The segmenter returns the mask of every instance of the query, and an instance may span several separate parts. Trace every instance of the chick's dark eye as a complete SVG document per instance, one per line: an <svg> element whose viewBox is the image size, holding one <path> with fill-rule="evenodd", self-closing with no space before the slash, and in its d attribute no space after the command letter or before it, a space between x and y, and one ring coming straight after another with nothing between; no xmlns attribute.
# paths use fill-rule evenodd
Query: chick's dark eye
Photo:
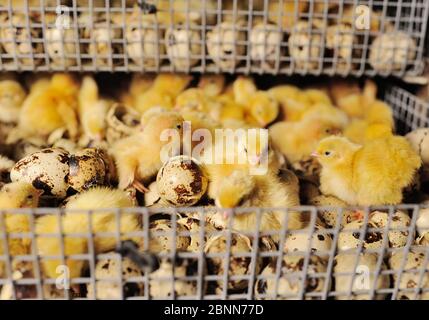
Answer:
<svg viewBox="0 0 429 320"><path fill-rule="evenodd" d="M328 156L332 153L329 151L325 151L324 155L325 153L325 156Z"/></svg>
<svg viewBox="0 0 429 320"><path fill-rule="evenodd" d="M33 195L28 195L27 198L28 200L32 200L33 199Z"/></svg>
<svg viewBox="0 0 429 320"><path fill-rule="evenodd" d="M176 127L179 131L182 127L181 125L177 125Z"/></svg>

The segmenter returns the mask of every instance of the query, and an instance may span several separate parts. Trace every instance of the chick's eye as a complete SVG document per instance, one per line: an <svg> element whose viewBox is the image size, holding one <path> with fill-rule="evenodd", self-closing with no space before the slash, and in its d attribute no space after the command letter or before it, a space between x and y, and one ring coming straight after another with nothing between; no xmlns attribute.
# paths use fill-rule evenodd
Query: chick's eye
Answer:
<svg viewBox="0 0 429 320"><path fill-rule="evenodd" d="M327 156L331 155L331 152L330 151L326 151L325 150L324 155Z"/></svg>
<svg viewBox="0 0 429 320"><path fill-rule="evenodd" d="M177 125L176 127L179 131L182 127L181 125Z"/></svg>
<svg viewBox="0 0 429 320"><path fill-rule="evenodd" d="M28 200L32 200L33 199L33 195L28 195L27 198Z"/></svg>

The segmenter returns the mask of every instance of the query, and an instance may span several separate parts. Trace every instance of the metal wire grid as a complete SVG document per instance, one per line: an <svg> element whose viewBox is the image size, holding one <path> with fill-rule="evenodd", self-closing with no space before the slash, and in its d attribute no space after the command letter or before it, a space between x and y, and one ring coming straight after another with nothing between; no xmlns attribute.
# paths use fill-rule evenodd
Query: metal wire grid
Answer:
<svg viewBox="0 0 429 320"><path fill-rule="evenodd" d="M396 128L399 133L404 134L421 127L429 127L429 103L417 97L408 91L398 86L392 86L386 91L385 100L388 104L392 106L394 117L396 120Z"/></svg>
<svg viewBox="0 0 429 320"><path fill-rule="evenodd" d="M285 253L281 248L270 251L262 251L257 241L253 241L252 250L237 252L226 251L215 253L203 253L206 231L202 224L208 223L200 219L201 227L197 234L187 231L160 231L144 228L140 231L129 234L120 233L119 228L108 233L93 233L91 223L80 233L65 235L68 237L88 239L88 251L81 254L65 256L63 245L59 256L45 256L37 255L34 226L34 214L47 210L24 211L12 213L27 215L32 221L32 230L26 234L7 234L2 230L2 244L6 254L1 257L6 266L6 277L0 279L0 285L11 287L11 299L23 298L40 299L91 299L102 296L103 287L98 287L99 283L116 284L114 295L118 299L303 299L350 299L363 296L367 299L381 298L400 299L429 299L429 246L418 245L415 241L416 221L421 207L414 205L402 205L395 207L376 208L388 213L388 220L385 226L370 229L365 222L361 228L342 230L340 220L344 210L339 208L325 208L303 207L295 209L311 216L309 226L302 230L288 230L285 223L280 231L263 233L257 228L244 233L256 240L265 235L280 235L279 248L283 247L286 238L295 235L306 234L308 238L306 250ZM174 265L172 272L157 277L147 271L138 276L125 278L123 272L117 272L106 279L95 277L96 266L99 260L109 258L117 261L121 271L123 262L118 254L96 252L93 240L94 236L116 238L118 247L121 239L141 237L148 244L158 237L169 237L171 250L158 253L158 257L167 257L173 261L180 259L192 260L198 267L185 274L174 274L180 267ZM75 295L69 290L56 290L56 296L49 295L46 288L54 288L59 279L47 279L42 276L43 262L47 259L59 259L61 264L65 264L66 259L88 261L88 275L70 279L71 285L92 285L94 295L87 297L82 293ZM32 254L13 257L13 262L26 261L32 263L32 271L28 278L14 279L12 257L7 255L7 239L30 238L33 244ZM316 230L317 214L322 210L334 210L338 213L335 227ZM192 235L199 237L201 250L197 252L178 251L176 247L176 237L188 237ZM355 248L340 252L335 244L339 235L350 232L358 242ZM394 214L398 210L410 213L411 223L407 226L395 228L390 225ZM404 246L396 248L389 247L389 235L391 231L406 232L407 240ZM328 251L312 251L315 235L332 238L332 245ZM230 227L222 231L209 232L211 236L221 233L227 249L234 247L235 233ZM166 209L171 215L172 226L176 223L178 218L174 212L180 211L184 214L210 212L214 209L193 208L181 210ZM337 258L340 253L352 256L352 262L346 271L335 271L338 264ZM142 284L143 289L131 296L127 296L121 286L133 284ZM398 267L383 267L385 261L395 254L402 254ZM209 266L219 257L224 269L230 272L213 273ZM150 210L141 208L131 211L148 223ZM409 266L409 253L421 254L419 266ZM261 272L261 259L269 259L272 273ZM374 249L366 247L375 234L382 239ZM246 271L235 275L233 266L238 265L246 261ZM377 261L370 266L367 262L362 262L364 255L372 255ZM345 290L338 290L338 279L344 281L346 277L349 284ZM111 211L118 224L123 213L115 209ZM269 209L252 209L258 216L258 225L262 215ZM192 284L189 292L179 290L182 283ZM288 266L284 261L298 255L298 261ZM49 236L64 240L64 234L37 235L37 237ZM231 284L239 282L243 284L240 290L231 288ZM154 290L155 287L164 286L163 295ZM368 222L370 209L366 208L364 221ZM216 283L216 290L209 291L210 283ZM53 210L49 213L61 216L60 210ZM284 209L285 222L288 217L288 210ZM381 284L377 281L382 278L387 280ZM408 281L404 284L401 279L406 277ZM210 271L204 272L206 264ZM88 212L88 216L92 217L94 213ZM362 281L366 286L358 286ZM364 266L369 267L362 273Z"/></svg>
<svg viewBox="0 0 429 320"><path fill-rule="evenodd" d="M422 72L424 42L429 11L429 4L426 0L379 1L273 0L233 1L211 0L201 1L181 0L177 1L169 0L146 1L157 6L159 13L155 16L140 8L133 16L132 1L119 0L112 4L108 1L90 1L32 0L29 6L22 7L10 0L6 0L0 5L1 27L10 33L0 38L3 50L0 54L0 70L37 71L83 71L198 72L202 73L215 72L243 73L357 75L414 75ZM362 4L377 14L371 14L371 28L362 30L356 22L360 13L354 8ZM67 22L67 27L57 27Z"/></svg>

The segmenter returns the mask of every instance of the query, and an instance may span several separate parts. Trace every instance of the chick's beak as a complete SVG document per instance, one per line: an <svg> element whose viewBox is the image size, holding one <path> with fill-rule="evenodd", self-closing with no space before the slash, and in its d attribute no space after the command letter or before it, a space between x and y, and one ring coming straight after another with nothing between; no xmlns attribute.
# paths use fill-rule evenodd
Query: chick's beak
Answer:
<svg viewBox="0 0 429 320"><path fill-rule="evenodd" d="M311 156L317 158L319 158L320 155L315 151L311 153Z"/></svg>

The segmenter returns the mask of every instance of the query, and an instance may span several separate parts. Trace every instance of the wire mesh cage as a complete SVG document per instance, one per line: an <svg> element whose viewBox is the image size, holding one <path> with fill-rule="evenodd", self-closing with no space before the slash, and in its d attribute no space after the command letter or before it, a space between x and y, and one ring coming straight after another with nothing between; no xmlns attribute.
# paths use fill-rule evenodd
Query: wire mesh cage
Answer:
<svg viewBox="0 0 429 320"><path fill-rule="evenodd" d="M0 282L2 299L250 299L429 299L429 205L402 204L396 206L374 207L303 206L295 208L250 208L220 209L213 207L166 208L162 207L101 209L80 211L52 208L1 210L0 215ZM404 133L426 124L428 105L403 89L394 87L386 92L386 99L392 106L397 121ZM275 230L263 228L263 218L274 213L282 217L281 227ZM232 217L245 214L254 215L253 224L238 228ZM290 221L299 214L307 223L303 229L295 229ZM12 218L22 222L23 228L12 232L8 229Z"/></svg>
<svg viewBox="0 0 429 320"><path fill-rule="evenodd" d="M197 72L201 73L214 72L244 73L357 75L414 75L422 73L424 42L429 12L429 4L426 0L394 1L377 1L275 0L233 1L211 0L202 1L184 0L176 1L166 0L148 1L102 0L84 1L44 0L12 1L0 1L0 21L1 37L0 70L54 71L58 70L83 71Z"/></svg>

